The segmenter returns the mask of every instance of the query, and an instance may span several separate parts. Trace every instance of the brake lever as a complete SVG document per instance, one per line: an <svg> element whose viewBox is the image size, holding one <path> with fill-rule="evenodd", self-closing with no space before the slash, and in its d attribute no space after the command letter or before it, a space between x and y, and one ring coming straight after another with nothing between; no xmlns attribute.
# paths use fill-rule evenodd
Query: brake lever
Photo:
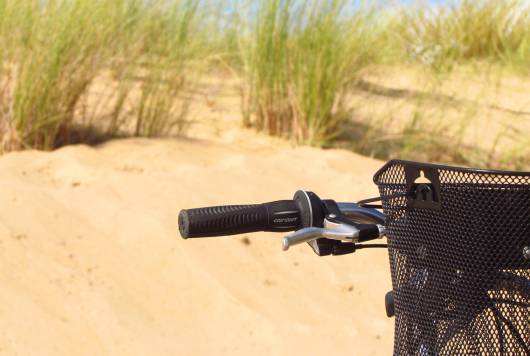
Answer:
<svg viewBox="0 0 530 356"><path fill-rule="evenodd" d="M325 238L340 241L352 243L360 242L361 229L357 226L368 226L373 227L370 238L363 237L363 241L384 237L385 231L384 226L378 224L370 225L356 225L353 221L331 214L324 219L324 228L312 227L303 228L285 236L282 240L282 246L284 251L289 249L291 247L306 242L311 242L320 238Z"/></svg>
<svg viewBox="0 0 530 356"><path fill-rule="evenodd" d="M303 228L292 233L286 236L282 240L282 248L285 252L287 250L291 247L306 242L310 242L317 239L323 237L325 230L324 228L310 227L306 227L308 228Z"/></svg>

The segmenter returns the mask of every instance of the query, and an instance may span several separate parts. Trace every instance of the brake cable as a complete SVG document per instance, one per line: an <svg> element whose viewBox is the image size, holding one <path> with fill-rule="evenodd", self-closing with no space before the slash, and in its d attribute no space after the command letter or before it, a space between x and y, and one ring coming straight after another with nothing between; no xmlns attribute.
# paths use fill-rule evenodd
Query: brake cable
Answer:
<svg viewBox="0 0 530 356"><path fill-rule="evenodd" d="M402 193L397 193L389 195L382 196L371 198L361 200L357 202L358 205L363 208L380 209L384 208L382 204L371 204L369 203L377 202L385 200L389 200L404 197L408 197L412 195L410 192L406 193L400 192Z"/></svg>

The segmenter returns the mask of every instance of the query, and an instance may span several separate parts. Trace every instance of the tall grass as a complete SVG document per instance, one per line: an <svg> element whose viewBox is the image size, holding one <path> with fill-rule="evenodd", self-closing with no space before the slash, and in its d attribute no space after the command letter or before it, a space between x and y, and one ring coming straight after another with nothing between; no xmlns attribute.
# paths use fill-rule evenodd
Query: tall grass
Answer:
<svg viewBox="0 0 530 356"><path fill-rule="evenodd" d="M73 2L69 3L51 2L44 7L34 3L27 2L18 5L11 15L16 19L29 18L29 26L19 34L23 42L19 47L20 52L15 54L12 58L14 69L13 98L11 116L3 119L15 128L19 136L17 144L29 145L38 148L47 148L53 145L55 137L59 135L68 135L72 122L77 103L92 81L101 67L101 58L105 57L106 45L109 40L104 33L97 31L99 9L88 2Z"/></svg>
<svg viewBox="0 0 530 356"><path fill-rule="evenodd" d="M465 88L448 95L439 89L455 78L451 72L461 73L460 81L470 76L460 69L474 67L473 80L477 81L477 85L496 86L487 77L516 74L526 79L530 71L530 3L518 0L497 1L491 0L467 1L453 1L437 8L425 2L409 7L405 7L393 15L390 21L386 24L388 37L394 43L387 47L387 57L399 72L399 66L413 66L417 69L429 69L421 72L424 85L419 89L403 90L406 101L415 105L398 133L389 129L396 117L396 105L391 105L385 114L356 122L363 132L356 132L348 146L359 152L383 159L398 157L408 159L513 169L530 169L529 143L527 138L530 132L511 133L509 139L501 129L488 148L469 145L468 140L470 131L480 131L479 127L485 118L481 116L488 105L477 98L459 103L459 98L466 97ZM506 142L512 142L509 148Z"/></svg>
<svg viewBox="0 0 530 356"><path fill-rule="evenodd" d="M244 59L244 123L274 135L286 136L299 142L320 145L326 145L333 141L350 115L344 108L345 99L364 68L380 63L404 64L412 61L435 71L429 75L438 86L444 79L443 73L458 65L475 62L489 62L526 71L530 64L530 7L519 0L496 1L488 0L456 2L437 7L421 4L398 11L385 12L379 8L368 9L358 4L352 7L350 2L329 0L324 1L265 0L256 2L256 14L247 35L242 37L241 53ZM439 141L440 135L415 128L424 127L423 120L433 121L417 111L401 134L406 145L399 145L398 154L416 150L425 151L425 135L436 137L436 143L430 151L435 151L444 143ZM460 129L447 140L461 142L464 130Z"/></svg>
<svg viewBox="0 0 530 356"><path fill-rule="evenodd" d="M187 0L168 7L155 8L143 15L145 19L139 28L140 48L133 55L141 65L141 69L138 74L142 75L141 91L138 108L136 114L135 135L144 136L155 136L167 134L177 127L180 131L183 127L188 103L180 103L175 100L189 85L188 81L193 74L190 71L193 61L198 59L197 53L201 53L198 14L198 2Z"/></svg>
<svg viewBox="0 0 530 356"><path fill-rule="evenodd" d="M403 10L396 23L397 30L408 56L419 61L437 68L446 68L472 60L484 60L506 64L528 71L530 66L530 6L528 2L521 0L464 0L453 1L443 6L418 5L413 11Z"/></svg>
<svg viewBox="0 0 530 356"><path fill-rule="evenodd" d="M3 149L26 147L47 149L69 141L78 121L91 124L96 120L110 121L106 128L108 134L115 134L125 127L133 127L133 134L144 136L166 134L182 122L182 109L178 110L177 97L187 85L188 68L194 58L195 42L199 33L197 23L197 1L179 1L169 4L163 1L144 2L137 0L64 0L60 1L2 0L0 6L2 14L0 47L11 49L0 58L4 72L1 91L3 100L0 118L3 128ZM92 88L109 70L112 74L106 84L118 87L116 93L107 93L111 98L99 98L93 101L105 100L107 107L98 112L83 110L84 103L90 94L94 95Z"/></svg>
<svg viewBox="0 0 530 356"><path fill-rule="evenodd" d="M346 117L341 116L341 105L346 95L348 86L359 70L369 62L370 46L368 39L370 19L368 12L359 11L354 17L341 15L346 9L346 2L341 0L315 1L265 0L258 3L257 15L250 30L250 38L246 39L245 46L242 50L245 65L246 89L245 93L246 107L244 118L245 124L254 126L271 134L290 137L298 142L314 144L326 144L338 133L341 121Z"/></svg>
<svg viewBox="0 0 530 356"><path fill-rule="evenodd" d="M530 75L530 6L523 0L462 0L435 6L427 2L395 8L384 8L382 1L369 7L360 1L334 0L106 0L0 0L0 152L27 147L50 149L58 145L116 135L159 136L182 132L188 122L189 92L208 72L201 70L221 65L240 78L243 124L274 135L286 137L300 143L324 146L337 144L336 137L353 125L360 129L351 148L383 158L397 156L467 163L464 134L480 111L468 104L461 113L462 121L455 126L444 118L444 108L434 116L429 107L433 101L423 97L436 97L453 69L472 64L481 70L494 67L515 69L521 75ZM363 101L352 107L351 100L372 70L390 65L397 70L410 65L423 69L424 88L409 98L416 105L398 134L388 131L393 115L356 122ZM521 148L496 154L495 164L504 165L514 162L519 166L527 164L525 156L514 156Z"/></svg>

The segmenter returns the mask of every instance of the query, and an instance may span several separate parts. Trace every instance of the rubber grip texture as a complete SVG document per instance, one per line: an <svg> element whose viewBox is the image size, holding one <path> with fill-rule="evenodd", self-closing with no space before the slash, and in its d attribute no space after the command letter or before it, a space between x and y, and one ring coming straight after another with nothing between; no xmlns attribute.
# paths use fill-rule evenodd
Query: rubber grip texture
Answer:
<svg viewBox="0 0 530 356"><path fill-rule="evenodd" d="M292 200L285 200L270 203L255 205L235 205L219 206L182 210L179 215L179 229L182 237L186 239L191 238L210 237L231 235L261 231L294 231L299 227L300 223L299 212L295 204Z"/></svg>

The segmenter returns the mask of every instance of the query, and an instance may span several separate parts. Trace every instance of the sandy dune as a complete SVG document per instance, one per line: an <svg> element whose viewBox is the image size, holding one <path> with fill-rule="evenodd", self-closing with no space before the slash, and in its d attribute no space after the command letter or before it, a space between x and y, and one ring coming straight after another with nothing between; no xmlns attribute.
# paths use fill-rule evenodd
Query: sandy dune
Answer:
<svg viewBox="0 0 530 356"><path fill-rule="evenodd" d="M250 243L243 237L187 241L180 239L177 229L178 209L203 205L262 202L291 197L295 190L302 188L343 201L359 199L377 194L370 177L382 163L344 151L294 148L280 141L256 137L231 145L198 139L113 141L99 147L69 146L50 153L28 151L0 156L0 352L7 354L112 355L386 355L391 353L393 321L384 315L384 295L391 287L386 250L361 251L354 255L320 259L305 246L282 253L278 235L260 234L249 236Z"/></svg>

